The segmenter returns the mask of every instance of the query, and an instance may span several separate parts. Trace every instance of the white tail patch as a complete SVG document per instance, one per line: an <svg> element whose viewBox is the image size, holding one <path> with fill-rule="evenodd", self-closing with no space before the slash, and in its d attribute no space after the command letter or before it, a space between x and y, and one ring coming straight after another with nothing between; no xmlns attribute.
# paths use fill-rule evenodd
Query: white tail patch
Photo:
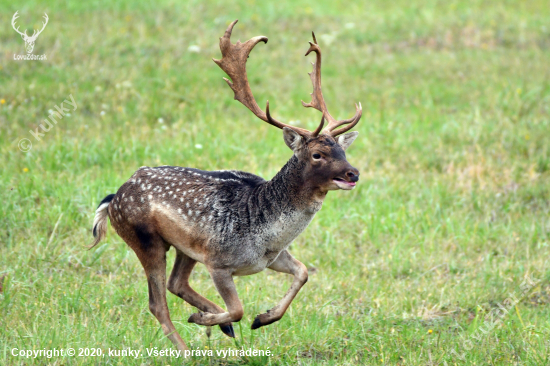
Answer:
<svg viewBox="0 0 550 366"><path fill-rule="evenodd" d="M110 202L107 202L102 204L97 208L96 213L93 224L93 230L94 240L91 246L92 247L96 246L106 235L107 227L108 209Z"/></svg>

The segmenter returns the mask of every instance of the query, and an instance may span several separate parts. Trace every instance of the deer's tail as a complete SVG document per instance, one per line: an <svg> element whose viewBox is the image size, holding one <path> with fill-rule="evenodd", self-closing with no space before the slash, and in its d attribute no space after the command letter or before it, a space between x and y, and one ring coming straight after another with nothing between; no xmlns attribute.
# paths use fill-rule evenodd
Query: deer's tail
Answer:
<svg viewBox="0 0 550 366"><path fill-rule="evenodd" d="M115 196L115 194L110 194L103 199L96 210L96 212L93 224L93 232L94 240L92 244L89 248L93 248L95 246L106 236L107 228L108 210L108 206Z"/></svg>

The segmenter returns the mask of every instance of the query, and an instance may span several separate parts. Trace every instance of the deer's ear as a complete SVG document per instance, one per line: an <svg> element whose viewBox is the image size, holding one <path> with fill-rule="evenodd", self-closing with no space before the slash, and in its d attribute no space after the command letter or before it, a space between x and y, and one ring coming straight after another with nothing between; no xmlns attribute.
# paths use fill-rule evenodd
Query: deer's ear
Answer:
<svg viewBox="0 0 550 366"><path fill-rule="evenodd" d="M354 131L355 132L350 132L345 134L338 137L337 141L340 146L345 150L352 144L357 137L358 136L358 132Z"/></svg>
<svg viewBox="0 0 550 366"><path fill-rule="evenodd" d="M287 127L283 127L283 134L284 140L287 146L291 149L297 154L302 148L304 144L304 140L302 136L293 130Z"/></svg>

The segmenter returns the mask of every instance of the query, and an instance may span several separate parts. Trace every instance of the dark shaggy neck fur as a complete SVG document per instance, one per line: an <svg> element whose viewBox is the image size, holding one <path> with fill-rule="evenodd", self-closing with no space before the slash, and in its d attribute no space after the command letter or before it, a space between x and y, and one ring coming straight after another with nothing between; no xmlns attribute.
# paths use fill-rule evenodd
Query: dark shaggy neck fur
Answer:
<svg viewBox="0 0 550 366"><path fill-rule="evenodd" d="M273 202L278 202L284 205L292 205L299 209L300 204L299 195L304 193L305 183L303 175L303 171L305 168L305 163L299 161L297 157L293 155L292 157L274 177L263 185L261 191L257 194L263 194Z"/></svg>
<svg viewBox="0 0 550 366"><path fill-rule="evenodd" d="M288 213L291 211L309 211L320 203L324 197L313 188L309 186L304 176L305 163L299 161L297 157L293 155L278 173L270 180L256 187L250 194L255 197L257 208L263 211L262 216L269 215L272 219L276 219L283 213Z"/></svg>

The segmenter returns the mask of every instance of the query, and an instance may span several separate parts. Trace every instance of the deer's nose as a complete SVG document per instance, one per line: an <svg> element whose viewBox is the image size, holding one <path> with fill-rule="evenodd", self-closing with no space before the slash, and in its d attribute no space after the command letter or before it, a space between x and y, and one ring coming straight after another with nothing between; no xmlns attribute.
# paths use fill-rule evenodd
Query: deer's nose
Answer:
<svg viewBox="0 0 550 366"><path fill-rule="evenodd" d="M360 174L358 170L354 168L353 168L346 172L346 177L352 182L356 182L359 180L359 176Z"/></svg>

